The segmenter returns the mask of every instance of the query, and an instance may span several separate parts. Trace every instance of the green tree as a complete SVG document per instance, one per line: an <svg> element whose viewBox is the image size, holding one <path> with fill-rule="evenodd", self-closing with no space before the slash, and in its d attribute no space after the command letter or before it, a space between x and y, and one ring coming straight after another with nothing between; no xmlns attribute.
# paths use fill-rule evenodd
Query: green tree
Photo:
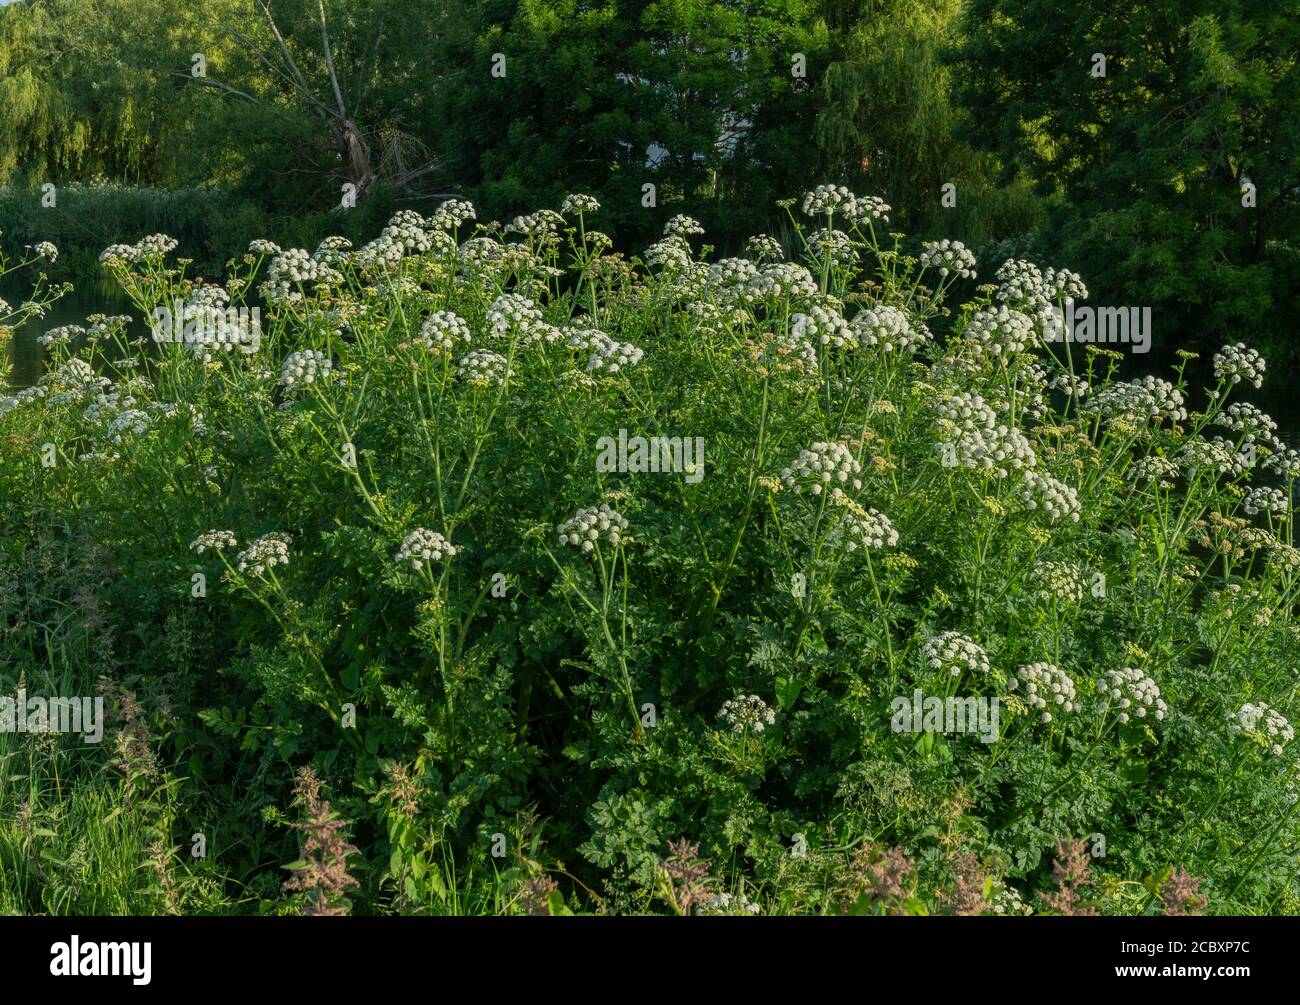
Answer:
<svg viewBox="0 0 1300 1005"><path fill-rule="evenodd" d="M1300 7L1295 0L1174 0L1159 4L1124 2L1101 5L1074 0L972 0L964 15L965 40L959 54L962 91L976 142L1001 154L1009 174L1024 173L1043 191L1065 196L1054 220L1053 241L1062 259L1078 263L1098 298L1158 306L1157 338L1172 338L1175 331L1220 338L1254 336L1294 344L1297 285L1297 221L1300 63Z"/></svg>
<svg viewBox="0 0 1300 1005"><path fill-rule="evenodd" d="M569 191L590 191L606 204L600 225L626 238L641 238L657 230L669 212L688 212L703 218L715 238L741 238L768 220L771 195L786 195L815 154L809 129L817 96L812 82L824 64L825 30L806 0L757 0L743 5L715 0L609 0L593 3L576 0L499 0L465 5L460 13L474 27L446 57L457 73L447 79L444 146L455 176L469 185L487 213L502 215L539 205L555 205ZM655 185L655 212L643 208L644 185Z"/></svg>

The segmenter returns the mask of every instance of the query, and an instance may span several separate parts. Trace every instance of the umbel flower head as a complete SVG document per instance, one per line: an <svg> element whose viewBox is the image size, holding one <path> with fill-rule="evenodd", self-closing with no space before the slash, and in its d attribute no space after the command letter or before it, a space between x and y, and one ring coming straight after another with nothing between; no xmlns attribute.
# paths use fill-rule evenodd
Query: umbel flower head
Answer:
<svg viewBox="0 0 1300 1005"><path fill-rule="evenodd" d="M806 489L814 495L821 495L824 491L829 493L830 498L837 499L843 494L843 486L850 486L855 490L862 489L861 466L845 444L817 442L807 449L802 450L790 465L781 471L780 477L785 486L800 494Z"/></svg>
<svg viewBox="0 0 1300 1005"><path fill-rule="evenodd" d="M1265 369L1265 363L1259 352L1239 342L1225 347L1213 357L1213 367L1216 380L1222 381L1227 380L1234 384L1244 381L1258 388L1262 386Z"/></svg>
<svg viewBox="0 0 1300 1005"><path fill-rule="evenodd" d="M1077 711L1080 707L1075 700L1076 692L1074 683L1068 674L1053 664L1041 662L1020 666L1008 683L1008 687L1013 690L1023 690L1023 698L1028 706L1040 712L1040 720L1045 723L1052 721L1054 710L1066 713Z"/></svg>
<svg viewBox="0 0 1300 1005"><path fill-rule="evenodd" d="M726 701L720 709L719 716L734 733L741 734L745 732L762 733L766 727L775 724L775 713L757 694L738 695Z"/></svg>
<svg viewBox="0 0 1300 1005"><path fill-rule="evenodd" d="M570 194L562 201L561 214L587 214L597 212L600 208L599 202L592 196L585 194Z"/></svg>
<svg viewBox="0 0 1300 1005"><path fill-rule="evenodd" d="M1288 720L1279 712L1263 702L1251 703L1247 702L1235 713L1228 713L1230 732L1236 735L1245 733L1258 736L1273 755L1280 756L1283 752L1283 745L1294 739L1294 730Z"/></svg>
<svg viewBox="0 0 1300 1005"><path fill-rule="evenodd" d="M560 543L577 547L584 552L591 552L602 540L616 547L626 539L625 534L629 525L624 517L606 503L598 506L579 509L572 518L558 525L557 530Z"/></svg>
<svg viewBox="0 0 1300 1005"><path fill-rule="evenodd" d="M525 331L529 326L542 320L542 313L533 300L518 294L506 293L496 298L488 310L486 316L490 334L495 338L505 338L513 331Z"/></svg>
<svg viewBox="0 0 1300 1005"><path fill-rule="evenodd" d="M1097 690L1102 699L1103 712L1113 707L1119 710L1118 719L1119 723L1128 723L1133 716L1144 720L1149 716L1162 721L1167 711L1167 705L1161 698L1159 689L1153 680L1139 669L1126 667L1119 670L1110 671L1096 681Z"/></svg>
<svg viewBox="0 0 1300 1005"><path fill-rule="evenodd" d="M1044 560L1036 564L1034 571L1038 595L1043 598L1076 603L1082 600L1085 592L1085 580L1082 572L1077 565L1070 562L1053 560Z"/></svg>
<svg viewBox="0 0 1300 1005"><path fill-rule="evenodd" d="M472 351L458 361L457 368L457 377L473 385L485 386L501 384L509 375L506 358L491 350L480 349Z"/></svg>
<svg viewBox="0 0 1300 1005"><path fill-rule="evenodd" d="M586 369L590 373L615 374L639 363L644 358L644 351L633 344L610 339L596 345L588 361Z"/></svg>
<svg viewBox="0 0 1300 1005"><path fill-rule="evenodd" d="M827 535L827 542L833 546L843 545L846 551L851 553L861 549L865 551L876 551L898 545L899 534L888 517L874 508L865 509L846 496L841 496L837 501L842 506L842 513Z"/></svg>
<svg viewBox="0 0 1300 1005"><path fill-rule="evenodd" d="M1032 471L1026 471L1022 481L1017 487L1017 492L1022 502L1028 509L1042 512L1052 523L1065 518L1076 523L1080 520L1081 508L1076 490L1051 476Z"/></svg>
<svg viewBox="0 0 1300 1005"><path fill-rule="evenodd" d="M416 341L426 348L437 351L448 351L458 342L467 343L472 341L469 325L458 315L452 311L440 310L431 314L423 323Z"/></svg>
<svg viewBox="0 0 1300 1005"><path fill-rule="evenodd" d="M206 550L220 551L238 546L238 542L235 535L231 531L221 530L211 530L202 534L192 542L189 547L198 554L203 554Z"/></svg>
<svg viewBox="0 0 1300 1005"><path fill-rule="evenodd" d="M926 641L922 647L922 658L930 669L956 677L968 671L983 674L990 673L990 666L986 652L969 637L957 631L947 631Z"/></svg>
<svg viewBox="0 0 1300 1005"><path fill-rule="evenodd" d="M907 314L900 309L889 305L878 305L858 313L850 323L859 344L871 348L878 347L887 352L902 351L914 349L924 344L931 337L923 325L913 325Z"/></svg>
<svg viewBox="0 0 1300 1005"><path fill-rule="evenodd" d="M818 306L811 306L807 313L798 313L791 318L791 334L796 338L809 340L815 344L835 349L854 346L856 342L855 334L843 317L833 308Z"/></svg>
<svg viewBox="0 0 1300 1005"><path fill-rule="evenodd" d="M239 572L258 577L277 566L287 565L289 561L290 536L280 532L271 532L258 538L237 556L235 568Z"/></svg>
<svg viewBox="0 0 1300 1005"><path fill-rule="evenodd" d="M430 563L435 563L454 556L458 550L439 533L422 528L416 528L404 537L394 560L400 565L407 565L418 571Z"/></svg>
<svg viewBox="0 0 1300 1005"><path fill-rule="evenodd" d="M945 279L950 273L962 278L975 278L976 257L961 242L947 239L934 242L926 242L923 246L919 261L923 267L937 269Z"/></svg>
<svg viewBox="0 0 1300 1005"><path fill-rule="evenodd" d="M330 375L332 364L329 357L319 350L302 350L290 354L285 360L280 374L280 384L290 390L325 380Z"/></svg>
<svg viewBox="0 0 1300 1005"><path fill-rule="evenodd" d="M1289 504L1287 497L1281 490L1274 487L1264 486L1258 486L1253 488L1248 492L1243 501L1243 511L1250 515L1257 515L1261 513L1284 515L1288 512Z"/></svg>
<svg viewBox="0 0 1300 1005"><path fill-rule="evenodd" d="M853 209L856 203L856 197L844 186L822 184L804 194L802 205L803 214L818 217L837 212L848 213Z"/></svg>

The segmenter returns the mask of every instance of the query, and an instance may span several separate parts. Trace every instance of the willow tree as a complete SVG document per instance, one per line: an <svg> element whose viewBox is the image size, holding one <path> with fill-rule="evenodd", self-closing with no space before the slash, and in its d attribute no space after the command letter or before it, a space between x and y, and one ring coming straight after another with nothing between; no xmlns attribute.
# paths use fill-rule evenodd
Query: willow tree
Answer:
<svg viewBox="0 0 1300 1005"><path fill-rule="evenodd" d="M157 87L158 80L140 73L113 43L119 29L129 17L149 17L149 8L163 6L151 0L32 0L0 8L0 185L25 175L37 181L101 175L150 182L158 181L155 156L158 139L176 119L177 109Z"/></svg>
<svg viewBox="0 0 1300 1005"><path fill-rule="evenodd" d="M897 220L911 229L921 227L941 210L945 183L955 186L948 199L959 208L973 189L985 187L989 159L979 155L958 136L961 113L953 97L951 75L943 57L960 9L960 0L833 0L825 4L835 49L822 81L822 100L816 123L816 139L828 175L854 188L883 197L894 206Z"/></svg>

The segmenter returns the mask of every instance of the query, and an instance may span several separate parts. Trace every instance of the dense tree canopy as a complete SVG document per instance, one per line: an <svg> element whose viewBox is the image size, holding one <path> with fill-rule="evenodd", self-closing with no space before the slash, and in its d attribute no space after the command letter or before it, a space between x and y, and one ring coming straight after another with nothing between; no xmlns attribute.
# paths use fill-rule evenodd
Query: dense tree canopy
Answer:
<svg viewBox="0 0 1300 1005"><path fill-rule="evenodd" d="M1300 203L1300 102L1300 6L1293 0L1182 0L1157 4L1130 2L1104 5L1040 0L971 0L965 11L960 69L975 139L1002 158L1008 172L1024 172L1045 191L1063 194L1057 242L1061 254L1085 270L1095 288L1165 307L1166 331L1202 329L1220 335L1247 325L1295 331L1296 251L1293 242Z"/></svg>

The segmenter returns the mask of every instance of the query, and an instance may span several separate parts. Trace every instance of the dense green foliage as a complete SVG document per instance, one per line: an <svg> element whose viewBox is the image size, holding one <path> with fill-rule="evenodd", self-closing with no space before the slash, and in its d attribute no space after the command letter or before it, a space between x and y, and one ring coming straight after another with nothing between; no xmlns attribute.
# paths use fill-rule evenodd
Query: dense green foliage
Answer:
<svg viewBox="0 0 1300 1005"><path fill-rule="evenodd" d="M3 734L0 907L6 910L717 911L1009 912L1148 912L1195 902L1193 874L1214 911L1294 911L1297 768L1288 717L1294 717L1300 559L1286 502L1300 467L1242 395L1262 378L1263 363L1239 346L1215 356L1216 386L1115 379L1113 350L1081 352L1044 340L1043 308L1088 296L1076 277L1009 262L977 288L961 246L901 253L879 204L826 190L805 197L810 220L789 219L803 267L762 241L742 260L698 261L699 227L682 217L631 267L592 233L601 212L588 199L519 219L506 235L472 230L466 206L396 216L378 239L355 251L328 241L310 255L257 245L217 287L188 277L163 236L106 251L105 262L143 316L179 297L194 312L266 296L264 323L162 344L146 360L114 318L49 336L50 369L38 387L0 400L4 691L101 689L114 712L102 748L65 736ZM894 700L914 693L999 701L1002 718L973 731L900 722ZM659 474L601 461L619 433L703 440ZM314 834L340 813L350 829L298 863L292 789ZM1060 849L1080 887L1050 891L1054 843L1075 839ZM90 887L76 881L87 856L119 863Z"/></svg>
<svg viewBox="0 0 1300 1005"><path fill-rule="evenodd" d="M1154 304L1165 337L1217 339L1247 335L1279 355L1297 352L1295 319L1300 308L1300 250L1294 241L1300 222L1300 7L1294 0L1174 0L1159 4L973 0L966 6L960 57L972 130L987 149L996 152L1009 171L1023 171L1045 191L1063 195L1048 242L1116 303Z"/></svg>

